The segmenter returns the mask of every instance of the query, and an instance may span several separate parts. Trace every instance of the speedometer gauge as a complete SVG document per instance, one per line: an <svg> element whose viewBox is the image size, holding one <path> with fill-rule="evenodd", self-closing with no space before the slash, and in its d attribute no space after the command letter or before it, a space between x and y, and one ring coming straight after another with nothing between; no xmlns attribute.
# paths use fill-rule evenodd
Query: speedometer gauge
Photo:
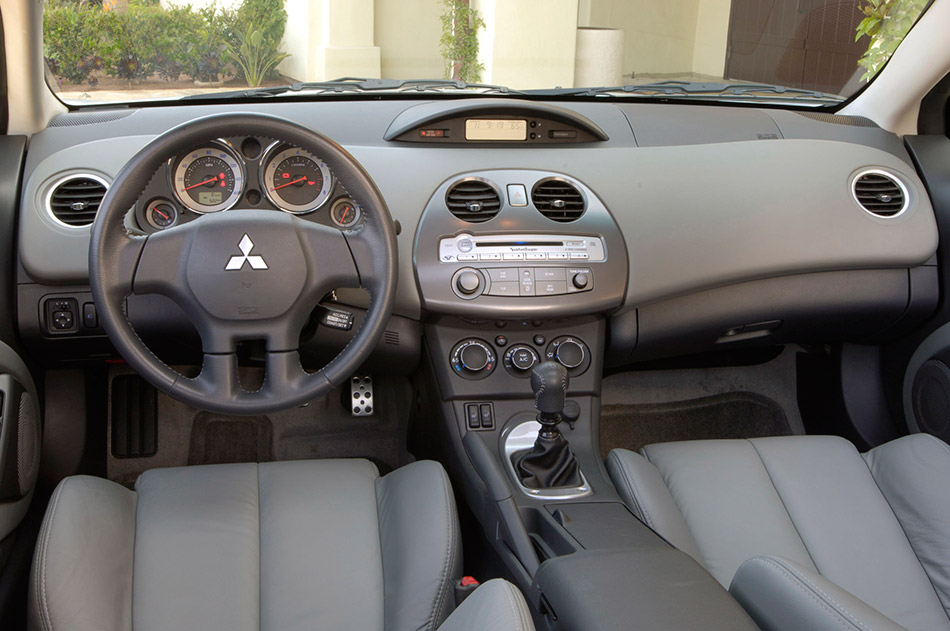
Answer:
<svg viewBox="0 0 950 631"><path fill-rule="evenodd" d="M176 195L183 205L195 212L207 213L225 210L233 206L242 195L244 184L244 173L242 164L230 151L218 146L208 146L191 151L178 162L173 175L173 187Z"/></svg>
<svg viewBox="0 0 950 631"><path fill-rule="evenodd" d="M296 214L308 213L318 208L328 199L332 186L332 178L325 164L309 152L298 148L286 148L273 154L267 162L262 175L263 180L262 185L270 201L282 210Z"/></svg>

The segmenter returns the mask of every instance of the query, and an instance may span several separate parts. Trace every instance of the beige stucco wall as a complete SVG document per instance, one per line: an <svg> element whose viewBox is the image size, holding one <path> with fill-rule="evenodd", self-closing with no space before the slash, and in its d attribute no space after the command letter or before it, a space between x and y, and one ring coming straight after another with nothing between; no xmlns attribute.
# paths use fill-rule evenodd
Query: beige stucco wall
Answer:
<svg viewBox="0 0 950 631"><path fill-rule="evenodd" d="M731 7L731 0L699 0L693 61L693 73L719 77L723 76L727 51L729 22Z"/></svg>
<svg viewBox="0 0 950 631"><path fill-rule="evenodd" d="M480 11L487 25L480 39L480 58L485 67L482 77L483 82L498 84L520 89L545 88L556 86L568 87L573 86L578 0L472 0L472 6Z"/></svg>
<svg viewBox="0 0 950 631"><path fill-rule="evenodd" d="M405 79L438 78L443 77L443 62L439 50L439 42L441 35L441 23L439 17L442 10L439 0L376 0L375 13L375 44L381 50L381 72L383 78Z"/></svg>
<svg viewBox="0 0 950 631"><path fill-rule="evenodd" d="M374 0L286 0L286 8L289 18L285 29L283 47L291 56L283 61L278 68L282 73L296 80L309 81L321 81L347 76L378 78L380 74L380 49L374 45Z"/></svg>
<svg viewBox="0 0 950 631"><path fill-rule="evenodd" d="M585 18L589 20L589 26L622 28L625 32L625 49L623 73L628 78L631 73L670 74L690 73L693 69L699 0L667 0L658 3L654 0L588 0Z"/></svg>
<svg viewBox="0 0 950 631"><path fill-rule="evenodd" d="M576 26L623 28L626 41L621 72L627 80L632 72L640 74L699 74L721 77L725 63L731 0L527 0L470 0L488 25L479 34L481 62L486 66L481 81L521 88L571 87L574 83ZM323 80L346 74L392 78L441 78L445 69L439 51L441 3L437 0L285 0L289 18L285 33L285 50L292 55L279 66L283 73L298 80ZM215 0L161 0L163 5L188 2L196 7L209 5ZM217 0L218 6L235 6L242 0Z"/></svg>

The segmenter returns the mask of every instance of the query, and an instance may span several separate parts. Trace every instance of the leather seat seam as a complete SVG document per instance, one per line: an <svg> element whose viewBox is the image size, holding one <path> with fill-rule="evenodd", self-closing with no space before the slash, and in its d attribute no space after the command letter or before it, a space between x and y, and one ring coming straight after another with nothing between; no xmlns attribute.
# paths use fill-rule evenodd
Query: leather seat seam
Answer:
<svg viewBox="0 0 950 631"><path fill-rule="evenodd" d="M257 488L257 494L258 536L258 590L259 594L258 605L259 611L258 630L263 631L263 579L262 574L263 568L262 555L263 557L262 538L262 510L260 476L261 476L261 468L260 463L255 463Z"/></svg>
<svg viewBox="0 0 950 631"><path fill-rule="evenodd" d="M49 613L46 585L46 569L48 554L49 543L52 536L53 526L58 506L66 486L72 482L69 477L62 482L51 505L49 519L44 537L41 558L41 568L37 575L40 590L41 620L45 628L49 631L53 631L53 626L50 611Z"/></svg>
<svg viewBox="0 0 950 631"><path fill-rule="evenodd" d="M453 523L451 511L451 504L450 492L445 472L440 471L440 479L445 500L444 505L446 515L447 543L440 583L440 588L425 628L431 629L435 628L437 616L443 605L448 591L448 574L452 559L455 555L456 538L453 532Z"/></svg>
<svg viewBox="0 0 950 631"><path fill-rule="evenodd" d="M829 595L806 576L802 575L793 568L781 564L770 558L752 558L748 562L758 562L772 565L787 577L798 582L794 583L806 594L810 596L825 608L839 616L839 621L843 624L847 621L840 619L843 613L848 619L852 626L856 626L867 631L873 631L863 623L846 608ZM826 600L825 602L815 594L815 592L822 595ZM812 590L807 589L802 583L807 584ZM835 606L829 606L827 600Z"/></svg>
<svg viewBox="0 0 950 631"><path fill-rule="evenodd" d="M513 587L506 585L504 590L503 590L512 613L512 620L518 625L518 629L515 631L525 631L525 627L523 617L523 612L520 611L512 594Z"/></svg>
<svg viewBox="0 0 950 631"><path fill-rule="evenodd" d="M766 462L754 441L750 439L745 439L752 447L760 461L768 477L770 485L772 486L776 496L779 500L800 542L812 565L819 574L821 574L813 556L786 504L784 498L775 483L771 472Z"/></svg>

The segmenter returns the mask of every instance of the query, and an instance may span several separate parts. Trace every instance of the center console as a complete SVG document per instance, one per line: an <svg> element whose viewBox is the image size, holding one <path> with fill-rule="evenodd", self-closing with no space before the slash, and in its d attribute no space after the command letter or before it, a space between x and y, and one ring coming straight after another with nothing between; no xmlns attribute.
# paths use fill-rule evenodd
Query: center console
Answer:
<svg viewBox="0 0 950 631"><path fill-rule="evenodd" d="M521 170L501 170L461 175L443 184L430 199L417 231L414 252L417 286L428 317L424 329L428 371L441 403L441 433L450 473L512 578L530 598L539 629L755 629L754 625L732 598L699 564L667 543L626 509L608 478L599 446L600 391L607 334L605 317L622 306L627 283L627 257L623 239L609 212L583 184L560 174Z"/></svg>

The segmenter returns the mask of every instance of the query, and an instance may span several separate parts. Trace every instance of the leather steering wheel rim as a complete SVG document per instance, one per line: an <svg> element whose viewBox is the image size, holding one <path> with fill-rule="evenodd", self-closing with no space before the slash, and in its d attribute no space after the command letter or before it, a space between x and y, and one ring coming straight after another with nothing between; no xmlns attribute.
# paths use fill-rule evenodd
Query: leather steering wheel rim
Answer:
<svg viewBox="0 0 950 631"><path fill-rule="evenodd" d="M89 256L90 282L101 324L120 354L139 374L159 390L189 405L219 413L245 415L266 413L298 405L322 395L347 380L367 358L382 335L393 308L397 279L396 235L389 209L370 176L347 151L319 132L275 116L249 113L226 113L199 118L175 127L152 140L123 167L104 197L92 229ZM130 235L124 219L157 171L173 156L178 156L210 140L236 136L264 137L306 149L319 157L363 211L364 222L352 230L339 231L280 211L237 209L202 216L174 228L145 236ZM163 363L142 341L125 315L124 298L133 293L157 293L196 304L178 304L196 321L205 355L200 376L187 378ZM346 347L331 362L313 374L302 371L296 340L323 290L345 286L361 286L370 293L370 304L362 324ZM266 331L267 361L264 385L253 393L242 388L237 377L237 359L231 348L239 339L255 339L255 325ZM272 235L269 255L273 268L255 273L244 265L237 273L226 269L219 252L239 253L235 233ZM253 291L263 292L255 300L233 291L222 295L221 306L206 296L221 287L230 287L243 278ZM294 297L274 292L288 274L294 277L299 295L283 313L279 310ZM147 262L178 254L172 270L158 270ZM261 307L234 309L235 296ZM304 274L292 264L278 270L280 262L298 263L305 261ZM328 285L353 280L353 285ZM293 237L300 243L298 256Z"/></svg>

